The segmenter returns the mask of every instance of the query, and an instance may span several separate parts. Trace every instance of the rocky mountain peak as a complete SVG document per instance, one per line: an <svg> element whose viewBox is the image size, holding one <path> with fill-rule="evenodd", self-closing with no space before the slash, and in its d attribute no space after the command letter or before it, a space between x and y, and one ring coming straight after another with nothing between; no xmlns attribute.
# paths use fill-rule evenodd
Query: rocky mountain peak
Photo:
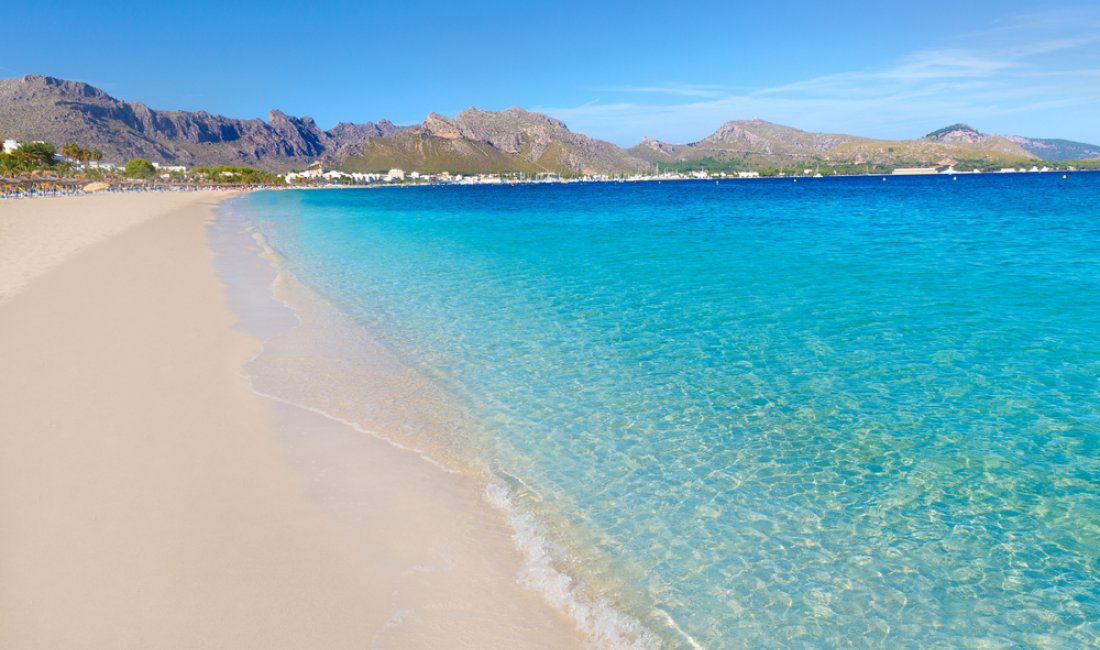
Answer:
<svg viewBox="0 0 1100 650"><path fill-rule="evenodd" d="M272 109L269 113L268 118L268 122L271 126L276 128L288 126L292 127L310 129L317 129L314 119L308 116L296 117L285 113L278 109Z"/></svg>
<svg viewBox="0 0 1100 650"><path fill-rule="evenodd" d="M568 131L568 127L561 121L544 114L527 111L519 107L511 107L503 111L489 111L471 107L462 112L455 118L457 122L475 129L491 126L509 128L522 128L533 125L542 125L554 129Z"/></svg>
<svg viewBox="0 0 1100 650"><path fill-rule="evenodd" d="M942 142L967 143L980 143L986 136L976 129L965 123L956 123L932 132L926 135L925 139Z"/></svg>
<svg viewBox="0 0 1100 650"><path fill-rule="evenodd" d="M702 141L706 143L729 143L742 142L754 145L764 144L766 139L756 134L750 127L759 126L767 123L756 123L749 121L730 121L725 123L714 132Z"/></svg>
<svg viewBox="0 0 1100 650"><path fill-rule="evenodd" d="M667 142L661 141L644 136L639 146L644 147L653 151L669 154L673 154L680 145L676 145Z"/></svg>
<svg viewBox="0 0 1100 650"><path fill-rule="evenodd" d="M101 90L85 82L64 80L49 76L34 74L28 74L21 78L21 84L24 90L34 95L41 93L53 94L65 98L94 98L112 100L114 99Z"/></svg>
<svg viewBox="0 0 1100 650"><path fill-rule="evenodd" d="M447 139L455 139L462 138L463 134L455 120L431 111L419 128L424 133L431 136Z"/></svg>

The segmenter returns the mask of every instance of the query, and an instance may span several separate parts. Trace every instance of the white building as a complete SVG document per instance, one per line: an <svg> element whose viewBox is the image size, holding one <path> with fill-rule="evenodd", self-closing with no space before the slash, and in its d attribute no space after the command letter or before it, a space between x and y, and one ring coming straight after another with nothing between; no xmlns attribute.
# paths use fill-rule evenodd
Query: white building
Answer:
<svg viewBox="0 0 1100 650"><path fill-rule="evenodd" d="M323 175L323 170L319 167L312 167L302 172L295 172L287 173L284 178L287 183L292 183L301 180L306 181L320 179Z"/></svg>
<svg viewBox="0 0 1100 650"><path fill-rule="evenodd" d="M327 180L333 182L340 180L349 180L355 183L365 184L380 181L380 175L371 173L345 172L337 170L332 170L324 172L321 167L312 167L304 172L293 172L285 174L284 178L287 183L293 183L297 181L310 181Z"/></svg>
<svg viewBox="0 0 1100 650"><path fill-rule="evenodd" d="M8 139L3 141L3 153L11 153L16 150L20 148L20 144L17 140Z"/></svg>
<svg viewBox="0 0 1100 650"><path fill-rule="evenodd" d="M163 165L154 161L152 164L158 171L168 173L184 173L188 170L186 166L178 165Z"/></svg>

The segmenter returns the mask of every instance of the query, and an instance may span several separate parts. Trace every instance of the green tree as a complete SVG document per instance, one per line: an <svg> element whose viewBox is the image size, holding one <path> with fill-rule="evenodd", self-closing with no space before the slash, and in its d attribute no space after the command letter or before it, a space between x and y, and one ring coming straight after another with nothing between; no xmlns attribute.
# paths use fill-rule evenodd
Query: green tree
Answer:
<svg viewBox="0 0 1100 650"><path fill-rule="evenodd" d="M0 152L0 175L9 174L9 175L15 172L18 168L18 162L13 154L5 153Z"/></svg>
<svg viewBox="0 0 1100 650"><path fill-rule="evenodd" d="M126 163L123 173L126 176L131 178L144 179L150 178L156 173L156 169L149 161L140 158L133 159Z"/></svg>
<svg viewBox="0 0 1100 650"><path fill-rule="evenodd" d="M21 167L28 169L52 167L55 163L55 158L56 151L51 144L43 142L22 142L19 148L14 151L13 154L19 162Z"/></svg>

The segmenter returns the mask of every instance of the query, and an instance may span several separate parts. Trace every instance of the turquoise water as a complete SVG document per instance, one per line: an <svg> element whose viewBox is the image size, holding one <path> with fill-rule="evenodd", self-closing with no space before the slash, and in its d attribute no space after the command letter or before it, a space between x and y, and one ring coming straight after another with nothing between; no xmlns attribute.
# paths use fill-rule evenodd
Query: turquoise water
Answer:
<svg viewBox="0 0 1100 650"><path fill-rule="evenodd" d="M485 461L516 507L533 515L579 595L606 601L647 627L659 645L716 647L1083 647L1100 645L1100 173L916 178L864 178L494 187L437 187L259 193L233 205L283 258L282 266L460 403L477 423L477 433L444 430Z"/></svg>

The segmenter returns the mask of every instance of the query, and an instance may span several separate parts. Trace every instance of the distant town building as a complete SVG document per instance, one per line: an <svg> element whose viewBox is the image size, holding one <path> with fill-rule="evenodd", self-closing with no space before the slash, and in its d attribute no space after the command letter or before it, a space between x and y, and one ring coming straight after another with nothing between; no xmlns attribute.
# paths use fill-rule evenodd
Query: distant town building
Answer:
<svg viewBox="0 0 1100 650"><path fill-rule="evenodd" d="M337 170L324 171L320 165L313 165L308 169L302 172L293 172L287 173L283 177L287 183L317 181L326 180L332 182L343 180L363 184L381 181L380 175L371 173L345 172Z"/></svg>
<svg viewBox="0 0 1100 650"><path fill-rule="evenodd" d="M3 153L7 153L9 154L20 148L20 144L17 140L8 139L3 141Z"/></svg>
<svg viewBox="0 0 1100 650"><path fill-rule="evenodd" d="M385 178L386 181L392 181L396 180L405 181L405 170L395 168L390 170L386 175Z"/></svg>
<svg viewBox="0 0 1100 650"><path fill-rule="evenodd" d="M158 171L166 173L184 173L188 170L186 166L178 165L163 165L154 161L152 164Z"/></svg>
<svg viewBox="0 0 1100 650"><path fill-rule="evenodd" d="M319 166L311 166L310 168L302 172L294 172L288 173L284 176L286 183L293 183L297 181L302 181L315 180L323 176L323 169Z"/></svg>
<svg viewBox="0 0 1100 650"><path fill-rule="evenodd" d="M893 170L892 175L918 175L937 174L938 172L936 167L921 167L919 168L897 168Z"/></svg>

